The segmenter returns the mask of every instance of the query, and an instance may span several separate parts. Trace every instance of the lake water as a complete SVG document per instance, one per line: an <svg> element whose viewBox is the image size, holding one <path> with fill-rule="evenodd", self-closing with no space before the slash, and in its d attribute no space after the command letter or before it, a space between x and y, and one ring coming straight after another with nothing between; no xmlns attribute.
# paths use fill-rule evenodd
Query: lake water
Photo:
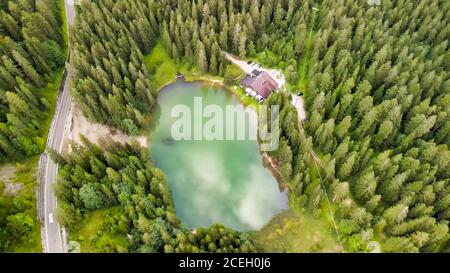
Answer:
<svg viewBox="0 0 450 273"><path fill-rule="evenodd" d="M216 105L224 110L227 105L239 106L239 111L248 113L248 120L236 120L237 123L246 122L256 127L257 116L255 112L241 105L238 98L223 88L204 84L200 82L189 83L179 80L175 84L165 87L158 96L158 108L155 113L153 128L150 137L150 146L152 157L155 161L157 166L165 172L173 198L176 212L181 221L189 228L194 228L200 226L206 227L214 223L219 223L238 230L255 230L260 228L270 220L274 215L287 206L286 194L280 192L277 182L269 170L263 167L256 140L181 140L177 141L172 138L171 129L177 118L171 116L172 109L177 105L185 105L194 113L195 100L202 101L203 109L208 105ZM223 125L223 131L228 130L229 126ZM204 118L204 122L211 118Z"/></svg>

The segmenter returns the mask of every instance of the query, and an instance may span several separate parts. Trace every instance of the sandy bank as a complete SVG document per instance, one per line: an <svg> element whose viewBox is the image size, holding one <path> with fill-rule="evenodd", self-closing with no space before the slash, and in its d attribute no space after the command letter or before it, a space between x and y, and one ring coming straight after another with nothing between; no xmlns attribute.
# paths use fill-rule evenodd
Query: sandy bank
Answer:
<svg viewBox="0 0 450 273"><path fill-rule="evenodd" d="M84 135L91 143L99 144L100 139L107 139L124 144L126 143L130 144L134 138L142 147L147 147L148 142L147 137L143 136L132 137L119 130L111 128L108 126L92 122L86 119L81 110L77 107L75 103L72 103L67 125L66 125L62 150L64 152L70 152L69 141L71 140L78 144L82 144L80 135Z"/></svg>

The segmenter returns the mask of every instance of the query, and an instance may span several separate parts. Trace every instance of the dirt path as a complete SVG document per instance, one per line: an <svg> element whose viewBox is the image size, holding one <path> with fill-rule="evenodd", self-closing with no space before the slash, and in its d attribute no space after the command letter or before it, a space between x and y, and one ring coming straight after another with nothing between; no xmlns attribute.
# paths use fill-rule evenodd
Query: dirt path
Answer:
<svg viewBox="0 0 450 273"><path fill-rule="evenodd" d="M251 75L254 69L266 72L277 82L279 91L280 90L284 90L285 89L286 81L284 74L279 70L265 68L263 67L257 67L257 64L253 63L254 64L249 64L248 62L241 60L235 56L229 53L225 52L223 52L226 60L230 61L232 63L240 68L245 74L250 75Z"/></svg>
<svg viewBox="0 0 450 273"><path fill-rule="evenodd" d="M130 136L117 129L113 129L107 126L87 120L75 103L72 103L71 108L69 115L69 124L67 124L66 129L64 135L64 141L62 150L65 152L70 152L69 141L70 139L76 143L81 144L81 140L80 135L84 135L88 140L95 144L99 144L100 139L109 139L123 144L127 143L131 143L134 138L142 147L147 147L147 137L143 136L139 136L135 137Z"/></svg>
<svg viewBox="0 0 450 273"><path fill-rule="evenodd" d="M293 105L297 110L298 114L298 118L299 122L302 122L307 119L305 118L307 117L306 112L304 108L304 101L303 96L300 96L292 94L292 100L291 102Z"/></svg>

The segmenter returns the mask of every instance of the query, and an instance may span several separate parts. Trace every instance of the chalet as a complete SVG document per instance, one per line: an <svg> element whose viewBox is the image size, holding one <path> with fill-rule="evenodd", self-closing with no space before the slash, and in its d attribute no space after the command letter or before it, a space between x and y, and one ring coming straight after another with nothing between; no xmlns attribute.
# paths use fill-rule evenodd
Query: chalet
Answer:
<svg viewBox="0 0 450 273"><path fill-rule="evenodd" d="M254 69L251 74L244 77L240 83L240 84L244 89L247 95L252 96L256 101L262 102L274 91L278 88L278 84L267 72Z"/></svg>
<svg viewBox="0 0 450 273"><path fill-rule="evenodd" d="M260 64L255 63L252 61L244 61L240 60L236 57L229 53L224 52L225 59L229 61L241 69L246 75L241 81L240 84L244 89L247 95L252 97L260 103L264 101L270 94L276 90L280 89L284 86L285 82L284 77L279 71L269 70L263 69Z"/></svg>

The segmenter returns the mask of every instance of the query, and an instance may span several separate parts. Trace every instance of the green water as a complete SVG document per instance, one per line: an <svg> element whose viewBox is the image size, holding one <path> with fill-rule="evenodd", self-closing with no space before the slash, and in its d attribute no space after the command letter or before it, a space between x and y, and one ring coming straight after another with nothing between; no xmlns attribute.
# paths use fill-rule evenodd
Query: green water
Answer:
<svg viewBox="0 0 450 273"><path fill-rule="evenodd" d="M269 170L263 167L256 140L216 140L212 141L202 140L184 140L174 141L171 137L171 128L177 118L170 116L174 105L185 104L194 113L194 97L202 98L203 106L216 105L223 109L228 105L234 105L239 106L239 111L249 111L248 120L237 120L237 122L251 122L255 127L256 121L256 114L249 109L245 110L236 97L226 90L197 82L193 83L187 83L179 79L175 84L168 86L161 91L158 97L158 105L150 138L150 149L157 166L163 170L167 176L177 215L187 227L208 226L213 223L220 223L238 230L252 230L259 229L271 219L277 212L286 207L286 194L280 192L277 182ZM227 130L227 126L223 126L223 130Z"/></svg>

